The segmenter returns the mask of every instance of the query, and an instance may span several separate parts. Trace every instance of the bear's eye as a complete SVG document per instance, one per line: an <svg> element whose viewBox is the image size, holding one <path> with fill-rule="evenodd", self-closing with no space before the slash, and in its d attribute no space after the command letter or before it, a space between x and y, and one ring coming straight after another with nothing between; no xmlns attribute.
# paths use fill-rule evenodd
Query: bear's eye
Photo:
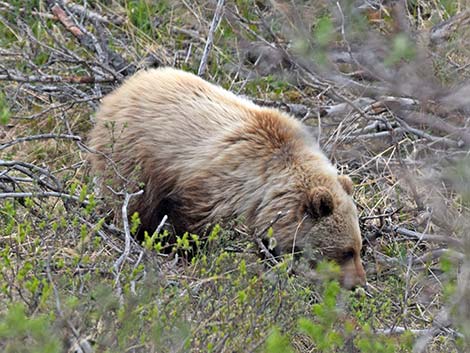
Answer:
<svg viewBox="0 0 470 353"><path fill-rule="evenodd" d="M354 255L354 250L351 249L346 251L342 254L341 259L342 262L346 262L352 259L353 259Z"/></svg>

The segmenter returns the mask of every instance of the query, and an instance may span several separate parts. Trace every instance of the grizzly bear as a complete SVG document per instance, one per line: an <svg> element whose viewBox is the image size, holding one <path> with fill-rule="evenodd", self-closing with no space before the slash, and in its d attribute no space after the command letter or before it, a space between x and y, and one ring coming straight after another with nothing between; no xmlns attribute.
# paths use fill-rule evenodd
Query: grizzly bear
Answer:
<svg viewBox="0 0 470 353"><path fill-rule="evenodd" d="M190 73L171 68L161 68L138 72L120 87L105 97L96 116L96 124L90 134L89 146L96 151L90 156L93 173L102 175L103 189L112 188L115 192L125 187L128 191L133 182L144 189L144 195L133 198L128 211L140 213L141 229L153 232L165 214L178 232L205 232L208 226L234 219L243 219L244 224L255 232L268 228L279 212L283 214L272 226L280 254L299 252L311 264L320 253L322 258L334 260L341 266L341 281L344 287L350 288L365 283L365 273L360 259L361 239L356 208L352 198L353 186L350 177L340 175L309 134L305 126L294 118L278 110L259 106L246 99L237 96Z"/></svg>

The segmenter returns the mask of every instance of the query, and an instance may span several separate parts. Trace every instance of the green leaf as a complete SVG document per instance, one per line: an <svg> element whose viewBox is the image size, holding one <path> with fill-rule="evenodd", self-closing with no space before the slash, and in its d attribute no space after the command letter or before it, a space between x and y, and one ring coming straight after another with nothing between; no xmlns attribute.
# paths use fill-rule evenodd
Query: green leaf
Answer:
<svg viewBox="0 0 470 353"><path fill-rule="evenodd" d="M393 46L390 54L385 60L385 65L390 66L397 63L402 60L409 60L414 57L416 52L413 44L407 36L403 34L398 34L393 41Z"/></svg>
<svg viewBox="0 0 470 353"><path fill-rule="evenodd" d="M322 16L318 21L315 27L314 34L315 41L318 45L323 46L325 46L331 42L333 38L334 34L334 29L332 21L330 17L328 16Z"/></svg>
<svg viewBox="0 0 470 353"><path fill-rule="evenodd" d="M265 348L265 353L292 353L294 352L292 347L287 336L282 335L278 328L274 327L266 341Z"/></svg>

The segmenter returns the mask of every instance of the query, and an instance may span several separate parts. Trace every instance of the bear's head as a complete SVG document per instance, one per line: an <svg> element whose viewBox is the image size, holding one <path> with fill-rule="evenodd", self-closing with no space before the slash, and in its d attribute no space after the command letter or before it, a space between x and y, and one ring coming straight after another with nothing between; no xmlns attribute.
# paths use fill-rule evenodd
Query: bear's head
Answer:
<svg viewBox="0 0 470 353"><path fill-rule="evenodd" d="M295 228L290 228L290 235L282 237L278 243L280 253L293 253L308 263L311 268L320 260L332 260L339 264L341 271L340 279L342 286L349 289L366 284L366 277L360 256L362 242L356 207L352 199L353 183L349 177L342 175L325 178L323 183L317 183L305 190L297 201L296 212L292 212L280 223L284 223L284 231L287 223L296 224Z"/></svg>

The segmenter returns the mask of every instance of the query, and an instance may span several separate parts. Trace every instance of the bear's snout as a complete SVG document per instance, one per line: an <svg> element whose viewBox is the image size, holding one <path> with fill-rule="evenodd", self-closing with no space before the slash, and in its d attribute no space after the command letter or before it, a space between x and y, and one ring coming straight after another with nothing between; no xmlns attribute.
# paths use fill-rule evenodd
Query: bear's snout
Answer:
<svg viewBox="0 0 470 353"><path fill-rule="evenodd" d="M366 274L364 269L360 258L357 256L350 260L341 266L341 276L340 281L342 286L347 289L353 289L357 287L362 287L366 285Z"/></svg>

